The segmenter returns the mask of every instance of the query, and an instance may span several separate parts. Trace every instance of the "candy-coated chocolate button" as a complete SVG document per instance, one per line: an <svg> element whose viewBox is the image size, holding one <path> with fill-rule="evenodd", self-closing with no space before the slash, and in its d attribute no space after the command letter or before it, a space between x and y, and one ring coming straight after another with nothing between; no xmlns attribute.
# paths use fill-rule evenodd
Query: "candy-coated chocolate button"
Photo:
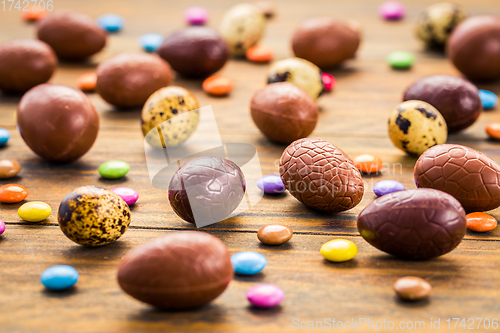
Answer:
<svg viewBox="0 0 500 333"><path fill-rule="evenodd" d="M46 11L42 11L37 7L39 6L32 7L30 6L29 10L24 11L23 9L22 14L22 19L25 21L30 22L34 22L39 20L45 16L46 15Z"/></svg>
<svg viewBox="0 0 500 333"><path fill-rule="evenodd" d="M29 202L24 204L18 209L18 213L19 217L26 221L31 222L39 222L44 220L49 217L52 212L51 207L47 204L43 202L37 201Z"/></svg>
<svg viewBox="0 0 500 333"><path fill-rule="evenodd" d="M0 220L0 234L1 236L4 232L6 228L4 221Z"/></svg>
<svg viewBox="0 0 500 333"><path fill-rule="evenodd" d="M467 228L473 231L480 232L485 232L490 231L496 228L497 224L497 220L490 215L482 212L474 212L466 215L466 224Z"/></svg>
<svg viewBox="0 0 500 333"><path fill-rule="evenodd" d="M280 245L285 243L289 241L293 236L293 232L288 226L279 224L271 224L264 226L259 229L257 235L258 239L263 243L269 245Z"/></svg>
<svg viewBox="0 0 500 333"><path fill-rule="evenodd" d="M25 199L28 195L28 190L23 186L15 184L5 184L7 185L0 186L0 202L7 203L16 203L21 201Z"/></svg>
<svg viewBox="0 0 500 333"><path fill-rule="evenodd" d="M41 282L47 289L54 290L64 290L69 288L75 285L79 279L79 275L78 271L74 268L70 266L66 265L56 265L58 266L53 266L45 270L42 274L40 278Z"/></svg>
<svg viewBox="0 0 500 333"><path fill-rule="evenodd" d="M381 170L383 166L383 162L379 157L369 154L365 154L357 156L353 159L353 161L356 167L360 172L368 174L373 173L375 173Z"/></svg>
<svg viewBox="0 0 500 333"><path fill-rule="evenodd" d="M397 1L387 1L383 3L382 3L379 8L379 14L383 19L388 20L398 20L403 18L405 14L405 8L403 4Z"/></svg>
<svg viewBox="0 0 500 333"><path fill-rule="evenodd" d="M273 49L268 46L262 45L257 45L250 48L246 51L246 57L249 61L257 63L266 63L271 61L274 57L274 53Z"/></svg>
<svg viewBox="0 0 500 333"><path fill-rule="evenodd" d="M138 192L131 188L127 187L118 187L110 190L111 191L115 193L123 199L129 206L134 204L138 201L139 196Z"/></svg>
<svg viewBox="0 0 500 333"><path fill-rule="evenodd" d="M494 108L498 103L498 96L494 93L490 91L480 89L479 92L479 96L481 100L483 108L486 110Z"/></svg>
<svg viewBox="0 0 500 333"><path fill-rule="evenodd" d="M323 257L328 260L334 262L342 262L347 261L353 259L356 255L358 250L356 245L352 242L348 240L344 239L336 239L330 241L323 244L320 251Z"/></svg>
<svg viewBox="0 0 500 333"><path fill-rule="evenodd" d="M397 295L399 297L404 300L414 301L423 299L429 296L431 292L432 288L428 282L421 278L413 276L408 276L399 279L394 283L393 288Z"/></svg>
<svg viewBox="0 0 500 333"><path fill-rule="evenodd" d="M119 15L115 14L105 14L100 16L97 20L97 24L100 28L109 32L117 32L121 30L125 24L125 21L123 17Z"/></svg>
<svg viewBox="0 0 500 333"><path fill-rule="evenodd" d="M163 35L155 33L149 33L140 36L138 42L142 49L146 51L147 52L155 52L162 44L164 40L164 39Z"/></svg>
<svg viewBox="0 0 500 333"><path fill-rule="evenodd" d="M280 193L284 192L286 188L285 187L280 176L278 175L268 175L261 177L257 182L257 187L264 192L269 194L273 194Z"/></svg>
<svg viewBox="0 0 500 333"><path fill-rule="evenodd" d="M21 168L21 166L17 161L4 159L6 160L0 160L0 179L6 179L14 177L20 172Z"/></svg>
<svg viewBox="0 0 500 333"><path fill-rule="evenodd" d="M87 92L91 92L95 91L96 88L97 76L95 73L85 73L78 77L77 81L77 85L80 90Z"/></svg>
<svg viewBox="0 0 500 333"><path fill-rule="evenodd" d="M334 88L336 83L336 79L331 75L327 73L322 73L321 76L325 90L326 91L330 91Z"/></svg>
<svg viewBox="0 0 500 333"><path fill-rule="evenodd" d="M224 96L229 94L232 90L234 86L233 80L227 77L219 75L215 75L208 78L203 82L202 87L204 91L211 95L218 96Z"/></svg>
<svg viewBox="0 0 500 333"><path fill-rule="evenodd" d="M111 160L101 164L98 170L99 174L103 177L109 179L115 179L120 178L126 175L130 169L130 165L127 163L123 161L117 160Z"/></svg>
<svg viewBox="0 0 500 333"><path fill-rule="evenodd" d="M486 132L489 137L496 140L500 140L500 122L493 122L489 124L488 124L485 129Z"/></svg>
<svg viewBox="0 0 500 333"><path fill-rule="evenodd" d="M270 284L261 284L255 286L251 288L247 291L246 296L249 302L253 305L257 307L266 308L273 307L279 305L283 301L285 297L285 293L280 287Z"/></svg>
<svg viewBox="0 0 500 333"><path fill-rule="evenodd" d="M3 128L0 127L0 146L2 146L6 145L11 136L10 132L7 129Z"/></svg>
<svg viewBox="0 0 500 333"><path fill-rule="evenodd" d="M242 251L244 252L239 252L231 256L231 262L233 267L236 274L245 275L252 275L256 274L260 272L264 269L267 264L267 260L264 255L257 252L251 251Z"/></svg>
<svg viewBox="0 0 500 333"><path fill-rule="evenodd" d="M206 8L199 6L194 6L187 8L184 12L184 18L186 22L190 25L204 25L208 21L209 15L209 14Z"/></svg>
<svg viewBox="0 0 500 333"><path fill-rule="evenodd" d="M377 196L378 197L391 193L405 190L405 186L401 183L397 181L391 180L382 180L384 181L377 182L373 187L373 191Z"/></svg>
<svg viewBox="0 0 500 333"><path fill-rule="evenodd" d="M407 69L411 68L413 64L415 59L413 54L411 52L405 51L397 51L390 53L387 58L387 61L390 66L395 69Z"/></svg>

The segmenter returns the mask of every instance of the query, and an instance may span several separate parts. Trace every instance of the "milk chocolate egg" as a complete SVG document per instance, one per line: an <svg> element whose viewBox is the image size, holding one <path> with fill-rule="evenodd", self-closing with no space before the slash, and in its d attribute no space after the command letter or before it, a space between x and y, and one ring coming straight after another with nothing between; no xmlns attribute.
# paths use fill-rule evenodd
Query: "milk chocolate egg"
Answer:
<svg viewBox="0 0 500 333"><path fill-rule="evenodd" d="M306 59L321 68L328 68L333 67L354 56L359 46L361 38L358 27L349 23L325 17L319 17L307 20L300 25L293 37L292 46L295 56Z"/></svg>
<svg viewBox="0 0 500 333"><path fill-rule="evenodd" d="M415 182L418 188L432 188L446 192L455 197L462 205L467 212L488 211L496 208L500 206L500 166L494 161L480 152L465 146L453 144L446 144L433 147L422 154L415 164L414 172Z"/></svg>
<svg viewBox="0 0 500 333"><path fill-rule="evenodd" d="M465 211L457 200L449 194L433 189L412 189L388 194L373 201L358 215L357 226L362 237L369 243L380 250L398 257L410 259L423 260L440 256L454 250L462 240L466 232L466 222Z"/></svg>
<svg viewBox="0 0 500 333"><path fill-rule="evenodd" d="M82 13L66 10L56 11L48 15L37 23L37 34L38 38L50 45L59 58L71 60L81 60L87 58L103 49L106 43L106 33L101 29L97 25L92 18Z"/></svg>
<svg viewBox="0 0 500 333"><path fill-rule="evenodd" d="M64 163L73 161L81 157L91 148L96 139L99 128L99 117L89 98L82 92L65 86L52 84L41 84L29 90L21 99L17 109L17 122L20 133L25 142L36 154L50 161Z"/></svg>
<svg viewBox="0 0 500 333"><path fill-rule="evenodd" d="M107 60L101 63L97 68L96 72L97 76L96 89L103 99L109 103L118 107L134 107L141 106L145 103L149 96L157 90L170 84L173 78L173 75L169 64L158 56L145 53L123 53Z"/></svg>
<svg viewBox="0 0 500 333"><path fill-rule="evenodd" d="M118 268L117 278L120 286L126 293L138 300L162 309L171 310L184 310L200 307L210 302L222 294L232 280L233 272L229 253L225 245L217 238L207 233L198 231L181 231L170 233L152 240L131 250L122 260Z"/></svg>
<svg viewBox="0 0 500 333"><path fill-rule="evenodd" d="M11 92L24 92L37 85L47 82L51 77L55 70L57 63L57 59L53 51L46 43L37 40L21 39L6 42L0 45L0 90Z"/></svg>
<svg viewBox="0 0 500 333"><path fill-rule="evenodd" d="M461 78L444 75L436 75L423 78L414 83L404 92L403 101L412 100L420 100L429 103L437 109L445 119L449 132L455 132L466 128L473 124L479 116L482 109L481 101L479 97L479 92L475 85L468 81Z"/></svg>
<svg viewBox="0 0 500 333"><path fill-rule="evenodd" d="M331 213L345 211L357 206L363 197L364 187L361 175L351 159L342 150L331 144L318 138L306 138L295 141L286 148L280 159L280 175L287 190L298 200L311 208Z"/></svg>
<svg viewBox="0 0 500 333"><path fill-rule="evenodd" d="M313 98L304 91L291 83L287 82L280 82L271 84L260 90L255 93L251 101L251 113L253 120L262 133L271 140L282 143L288 144L298 139L306 137L312 132L316 125L318 117L318 108Z"/></svg>
<svg viewBox="0 0 500 333"><path fill-rule="evenodd" d="M199 78L208 76L218 71L224 66L230 55L228 47L226 43L217 33L214 29L202 26L191 26L167 36L157 53L170 64L175 71L187 77Z"/></svg>
<svg viewBox="0 0 500 333"><path fill-rule="evenodd" d="M451 60L458 70L471 79L480 80L492 80L500 78L500 48L499 44L500 36L500 16L488 15L472 16L457 26L450 37L447 47L448 54Z"/></svg>

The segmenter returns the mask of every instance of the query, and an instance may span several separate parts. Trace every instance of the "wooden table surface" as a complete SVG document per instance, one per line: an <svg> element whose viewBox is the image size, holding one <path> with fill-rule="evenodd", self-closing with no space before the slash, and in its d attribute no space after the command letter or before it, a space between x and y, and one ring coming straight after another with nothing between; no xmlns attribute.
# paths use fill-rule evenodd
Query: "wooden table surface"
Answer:
<svg viewBox="0 0 500 333"><path fill-rule="evenodd" d="M101 126L98 138L90 152L77 162L67 165L52 165L40 159L29 150L16 130L14 114L20 97L0 95L0 126L11 130L12 138L6 147L0 149L0 157L18 160L24 167L20 176L12 180L1 180L0 184L15 182L26 186L30 192L28 199L48 202L54 211L44 223L32 224L24 222L15 213L21 204L0 204L0 217L8 227L0 241L0 332L142 332L146 331L267 332L297 331L294 322L321 321L327 318L343 321L360 320L406 322L423 321L427 332L431 327L430 321L440 319L441 330L448 331L448 318L474 318L500 318L500 229L481 234L468 231L464 241L451 253L436 259L416 262L396 259L373 248L360 237L356 227L356 217L375 197L372 191L372 183L384 179L395 179L414 189L412 172L415 161L394 147L388 138L386 126L389 113L400 102L403 90L416 79L433 74L460 75L444 56L424 51L413 32L416 15L434 0L404 0L408 14L402 22L384 22L377 15L378 0L331 1L275 0L278 16L269 22L263 44L273 47L277 60L291 56L290 40L296 26L305 19L320 15L356 19L363 24L363 41L357 57L331 73L338 79L335 90L319 99L320 117L312 136L320 137L338 146L352 157L364 153L375 153L389 166L378 177L364 176L366 191L362 203L348 212L332 215L310 211L290 195L266 196L245 213L202 229L224 240L231 254L245 250L259 251L266 256L269 263L262 273L249 277L236 276L222 296L208 306L189 312L161 312L140 303L122 292L116 281L117 264L127 251L154 238L171 232L193 228L175 215L168 203L167 192L152 187L147 172L140 122L140 109L119 112L95 94L88 95L100 113ZM129 186L140 192L139 202L132 207L132 226L118 242L99 248L86 248L73 243L62 234L57 223L57 207L66 194L83 184L106 187ZM50 82L73 86L79 74L93 70L100 61L125 51L139 51L136 38L147 32L167 33L183 27L182 12L190 3L179 1L78 1L54 0L54 9L71 8L95 17L111 12L123 15L127 24L122 33L110 35L107 48L86 64L61 64ZM235 79L235 89L229 98L210 98L201 89L201 81L190 81L177 77L174 83L193 91L202 106L212 105L223 141L251 143L257 147L263 174L278 173L277 161L285 147L268 142L253 124L249 112L251 95L265 85L268 65L257 65L241 60L230 60L220 73ZM500 163L500 144L487 139L484 130L486 124L499 118L500 109L482 113L477 122L464 132L449 137L448 142L463 144L480 150ZM433 285L432 297L426 302L406 303L396 300L391 286L398 277L417 274ZM45 268L58 264L73 265L81 274L76 287L66 292L47 292L38 280ZM286 300L277 308L266 310L251 309L245 297L246 289L263 282L279 285L286 293ZM356 259L338 264L326 262L318 252L322 243L338 237L352 240L360 248ZM22 23L19 12L0 12L0 42L15 38L34 38L34 25ZM268 223L285 223L295 231L290 243L277 247L264 246L257 240L256 231ZM116 180L103 180L96 171L100 164L110 159L122 159L132 166L126 178ZM396 50L409 50L416 54L416 64L410 71L392 71L385 63L386 54ZM499 0L456 0L473 14L500 13ZM210 12L210 25L216 27L223 13L236 1L198 0L191 3L206 6ZM500 84L496 82L477 86L500 93ZM489 212L498 219L499 209ZM364 326L362 332L375 331ZM398 163L402 168L391 168Z"/></svg>

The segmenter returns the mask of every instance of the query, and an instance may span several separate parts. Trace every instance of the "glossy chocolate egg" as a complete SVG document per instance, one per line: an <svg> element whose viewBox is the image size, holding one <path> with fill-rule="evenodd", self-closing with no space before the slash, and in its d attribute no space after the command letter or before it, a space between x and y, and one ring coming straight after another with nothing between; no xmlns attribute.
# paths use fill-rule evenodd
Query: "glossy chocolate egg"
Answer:
<svg viewBox="0 0 500 333"><path fill-rule="evenodd" d="M71 60L81 60L87 58L103 49L106 43L106 33L101 29L97 25L92 18L82 13L66 10L52 12L37 23L37 37L51 46L59 58Z"/></svg>
<svg viewBox="0 0 500 333"><path fill-rule="evenodd" d="M298 200L311 208L331 213L345 211L355 207L361 201L364 191L363 181L360 173L352 161L342 150L327 142L318 138L306 138L295 141L286 148L280 159L280 175L287 190Z"/></svg>
<svg viewBox="0 0 500 333"><path fill-rule="evenodd" d="M208 76L218 71L224 66L230 55L228 47L226 43L217 33L214 29L201 26L191 26L167 36L157 53L170 64L175 71L187 77L200 78Z"/></svg>
<svg viewBox="0 0 500 333"><path fill-rule="evenodd" d="M169 64L157 56L145 53L123 53L107 60L101 63L97 68L96 72L97 76L96 89L103 99L109 103L118 107L134 107L141 106L145 103L149 96L157 90L170 84L173 79L173 75Z"/></svg>
<svg viewBox="0 0 500 333"><path fill-rule="evenodd" d="M496 208L500 206L500 166L494 161L487 156L469 147L453 144L446 144L433 147L422 154L415 164L414 172L415 182L418 188L432 188L446 192L455 197L462 205L467 212L488 211Z"/></svg>
<svg viewBox="0 0 500 333"><path fill-rule="evenodd" d="M402 258L422 260L437 257L452 251L462 240L466 232L466 224L465 211L457 200L449 194L433 189L412 189L388 194L375 200L360 213L357 220L357 227L362 237L373 246L385 252Z"/></svg>
<svg viewBox="0 0 500 333"><path fill-rule="evenodd" d="M232 280L233 272L229 253L225 245L217 238L207 233L199 231L181 231L170 233L152 240L131 250L122 260L118 268L117 278L120 286L126 293L138 300L162 309L173 310L184 310L200 307L210 302L222 294Z"/></svg>
<svg viewBox="0 0 500 333"><path fill-rule="evenodd" d="M47 82L51 77L55 70L57 63L57 59L53 51L46 43L37 40L21 39L6 42L0 45L0 90L11 92L24 92L37 85Z"/></svg>
<svg viewBox="0 0 500 333"><path fill-rule="evenodd" d="M321 68L331 68L354 56L360 44L361 38L359 29L357 25L325 17L320 17L307 20L300 25L293 37L292 46L295 56L306 59Z"/></svg>
<svg viewBox="0 0 500 333"><path fill-rule="evenodd" d="M41 84L29 90L22 98L18 105L17 112L17 122L20 133L27 145L37 154L43 158L53 162L65 163L73 161L81 157L91 148L97 137L99 129L99 117L89 98L82 92L62 85L46 84Z"/></svg>
<svg viewBox="0 0 500 333"><path fill-rule="evenodd" d="M429 103L437 109L445 119L449 132L455 132L466 128L470 126L476 121L480 114L482 107L478 89L470 82L461 78L444 75L435 75L422 78L414 83L404 91L403 101L412 100L420 100Z"/></svg>

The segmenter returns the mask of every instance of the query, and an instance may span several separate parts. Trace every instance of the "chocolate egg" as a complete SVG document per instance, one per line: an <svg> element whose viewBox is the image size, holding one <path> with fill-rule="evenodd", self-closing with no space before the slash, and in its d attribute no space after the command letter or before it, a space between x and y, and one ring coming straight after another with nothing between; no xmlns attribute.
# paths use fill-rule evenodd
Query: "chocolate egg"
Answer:
<svg viewBox="0 0 500 333"><path fill-rule="evenodd" d="M422 260L438 257L451 251L461 242L466 232L466 224L465 211L457 200L449 194L433 189L413 189L400 191L385 195L373 201L358 215L357 226L362 237L373 246L385 252L402 258Z"/></svg>
<svg viewBox="0 0 500 333"><path fill-rule="evenodd" d="M333 67L354 56L360 44L361 38L358 26L350 23L336 20L326 17L319 17L307 20L303 22L295 33L292 40L292 46L295 56L306 59L321 68L328 68Z"/></svg>
<svg viewBox="0 0 500 333"><path fill-rule="evenodd" d="M227 248L219 239L207 233L198 231L181 231L170 233L164 236L156 238L130 251L120 263L117 275L119 285L126 293L138 300L162 309L173 310L184 310L200 307L210 302L222 294L229 284L233 276L233 270Z"/></svg>
<svg viewBox="0 0 500 333"><path fill-rule="evenodd" d="M445 119L449 132L455 132L466 128L473 124L479 116L482 109L482 105L479 96L479 92L475 85L464 79L445 75L435 75L426 77L415 82L404 91L403 101L412 100L420 100L429 103L437 109Z"/></svg>
<svg viewBox="0 0 500 333"><path fill-rule="evenodd" d="M82 13L65 10L53 12L38 22L37 27L37 37L51 46L59 58L71 60L81 60L87 58L103 49L106 43L106 33L101 29L97 25L92 18Z"/></svg>
<svg viewBox="0 0 500 333"><path fill-rule="evenodd" d="M271 140L282 143L288 144L298 139L306 137L312 132L316 125L318 117L318 108L313 98L304 91L291 83L287 82L281 82L268 85L255 93L251 101L251 113L253 120L262 133Z"/></svg>
<svg viewBox="0 0 500 333"><path fill-rule="evenodd" d="M184 165L176 171L171 180L169 186L168 195L170 203L175 213L184 220L191 223L195 223L198 227L218 222L228 217L239 205L244 195L246 187L245 178L242 171L234 162L220 157L207 156L194 159Z"/></svg>
<svg viewBox="0 0 500 333"><path fill-rule="evenodd" d="M174 70L187 77L199 78L208 76L218 71L224 66L230 55L228 46L224 40L220 37L214 29L201 26L192 26L167 36L157 53L170 64Z"/></svg>
<svg viewBox="0 0 500 333"><path fill-rule="evenodd" d="M99 126L99 117L89 98L82 92L62 85L42 84L31 89L23 96L18 105L17 112L17 122L20 133L25 142L36 154L50 161L64 163L73 161L81 157L91 148L97 137Z"/></svg>
<svg viewBox="0 0 500 333"><path fill-rule="evenodd" d="M418 188L432 188L446 192L455 197L462 205L467 212L485 211L494 209L500 206L500 166L494 161L485 155L469 147L453 144L446 144L433 147L422 154L415 164L414 172L415 182Z"/></svg>
<svg viewBox="0 0 500 333"><path fill-rule="evenodd" d="M149 97L144 106L142 112L142 130L146 140L151 146L158 148L174 147L180 144L190 137L197 127L199 120L199 106L198 102L193 94L182 87L170 86L158 90Z"/></svg>
<svg viewBox="0 0 500 333"><path fill-rule="evenodd" d="M57 63L57 59L53 51L46 43L37 40L21 39L6 42L0 45L0 90L11 92L24 92L37 85L47 82L51 77L55 70Z"/></svg>
<svg viewBox="0 0 500 333"><path fill-rule="evenodd" d="M482 80L492 80L500 78L500 48L499 44L500 36L500 16L486 15L482 15L469 18L457 26L450 37L447 47L448 54L451 60L458 70L471 79Z"/></svg>
<svg viewBox="0 0 500 333"><path fill-rule="evenodd" d="M68 238L78 244L88 246L100 246L110 244L122 236L128 228L131 220L130 209L123 199L115 193L99 187L88 186L78 188L66 195L59 207L58 214L58 222L61 229Z"/></svg>
<svg viewBox="0 0 500 333"><path fill-rule="evenodd" d="M97 76L96 89L103 99L109 103L118 107L134 107L141 106L145 103L149 96L157 90L170 84L173 79L173 75L169 64L157 56L145 53L123 53L107 60L101 63L97 68L96 72Z"/></svg>
<svg viewBox="0 0 500 333"><path fill-rule="evenodd" d="M342 150L331 144L318 138L306 138L295 141L286 148L280 159L280 175L287 190L298 200L311 208L331 213L345 211L357 206L363 197L364 187L361 175L351 159Z"/></svg>
<svg viewBox="0 0 500 333"><path fill-rule="evenodd" d="M320 70L317 66L310 62L301 58L288 58L274 63L270 68L268 74L268 84L279 82L290 82L302 89L315 99L316 99L324 92L324 87Z"/></svg>

